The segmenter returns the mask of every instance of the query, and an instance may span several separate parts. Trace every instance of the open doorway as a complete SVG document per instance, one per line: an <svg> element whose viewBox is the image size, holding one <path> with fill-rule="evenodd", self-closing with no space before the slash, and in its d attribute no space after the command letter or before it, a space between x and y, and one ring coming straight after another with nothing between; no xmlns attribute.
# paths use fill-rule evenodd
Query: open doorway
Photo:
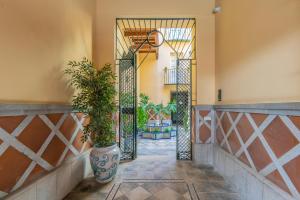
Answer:
<svg viewBox="0 0 300 200"><path fill-rule="evenodd" d="M123 159L133 159L139 155L165 155L177 157L177 159L191 159L191 110L193 94L193 72L195 69L195 19L189 18L153 19L129 18L119 18L116 22L116 63L119 82L119 143Z"/></svg>

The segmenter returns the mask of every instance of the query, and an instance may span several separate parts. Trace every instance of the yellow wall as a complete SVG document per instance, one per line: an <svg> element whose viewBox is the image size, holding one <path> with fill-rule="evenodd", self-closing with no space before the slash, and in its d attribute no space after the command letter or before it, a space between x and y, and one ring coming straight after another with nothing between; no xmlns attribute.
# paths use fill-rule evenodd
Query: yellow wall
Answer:
<svg viewBox="0 0 300 200"><path fill-rule="evenodd" d="M116 17L195 17L197 22L197 37L197 101L198 104L210 104L214 103L215 97L215 81L214 77L215 71L214 66L215 68L215 36L214 32L215 28L215 22L214 15L211 13L214 6L214 1L210 0L163 0L165 1L157 0L148 1L144 0L120 0L116 1L108 0L97 0L97 20L96 33L98 37L96 39L94 57L97 63L101 65L108 62L114 64L115 22Z"/></svg>
<svg viewBox="0 0 300 200"><path fill-rule="evenodd" d="M93 0L22 0L2 0L0 4L0 102L31 103L67 103L72 95L72 91L67 88L66 82L63 73L63 69L69 59L80 59L85 56L89 58L92 58L93 27L95 11L95 1Z"/></svg>
<svg viewBox="0 0 300 200"><path fill-rule="evenodd" d="M216 89L222 88L223 92L223 103L247 103L300 101L300 0L253 0L249 1L231 0L221 0L217 2L222 8L222 12L216 16Z"/></svg>
<svg viewBox="0 0 300 200"><path fill-rule="evenodd" d="M159 48L159 55L157 60L155 53L149 54L145 59L146 53L139 54L138 59L140 61L145 58L144 62L140 66L138 70L137 77L138 81L137 82L137 93L143 93L150 97L151 101L157 104L162 103L165 105L170 102L170 96L171 92L176 92L176 85L164 85L164 71L165 67L170 68L170 63L171 57L170 55L173 51L165 41ZM191 50L190 43L182 43L182 51L183 53ZM197 80L193 79L193 88L195 89L196 85L196 81ZM194 100L196 97L196 93L197 92L193 91L192 95ZM175 43L169 42L170 45L174 45ZM194 70L193 73L197 73ZM192 68L195 69L195 67Z"/></svg>
<svg viewBox="0 0 300 200"><path fill-rule="evenodd" d="M139 72L139 78L140 86L139 84L140 93L143 93L150 97L150 101L151 101L157 104L162 103L165 105L170 101L170 91L176 91L175 86L168 85L164 85L164 68L169 67L170 63L170 54L171 50L169 46L165 43L159 47L159 56L156 60L156 54L154 53L149 54L138 70ZM146 52L139 55L139 60L142 60L146 56Z"/></svg>

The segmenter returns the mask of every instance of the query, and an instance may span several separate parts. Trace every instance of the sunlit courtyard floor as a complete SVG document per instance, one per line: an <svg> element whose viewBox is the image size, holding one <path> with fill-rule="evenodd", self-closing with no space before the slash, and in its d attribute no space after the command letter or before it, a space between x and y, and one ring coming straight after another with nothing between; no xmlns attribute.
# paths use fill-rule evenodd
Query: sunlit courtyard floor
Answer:
<svg viewBox="0 0 300 200"><path fill-rule="evenodd" d="M162 155L166 156L175 157L176 155L176 137L172 137L171 139L162 139L156 140L148 139L144 139L140 137L138 137L137 146L137 154L140 156L150 156L148 155L154 156L158 155L162 156Z"/></svg>
<svg viewBox="0 0 300 200"><path fill-rule="evenodd" d="M176 139L154 140L144 139L138 138L138 156L136 160L128 162L121 163L115 179L111 182L107 184L98 184L93 177L88 178L81 182L64 200L155 200L239 200L239 196L221 176L209 167L194 166L192 161L180 161L176 160Z"/></svg>

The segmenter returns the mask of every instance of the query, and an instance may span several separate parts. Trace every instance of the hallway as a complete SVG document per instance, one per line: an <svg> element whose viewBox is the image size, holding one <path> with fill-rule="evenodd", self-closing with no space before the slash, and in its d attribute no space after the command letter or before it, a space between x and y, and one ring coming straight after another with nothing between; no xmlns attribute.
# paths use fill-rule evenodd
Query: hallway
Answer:
<svg viewBox="0 0 300 200"><path fill-rule="evenodd" d="M192 161L179 161L175 159L176 139L166 140L150 140L140 139L138 145L138 150L144 149L138 153L138 157L135 161L121 163L115 180L105 185L98 184L93 177L88 178L81 182L64 200L100 200L104 199L111 200L239 200L238 194L227 184L223 178L210 167L205 167L193 166Z"/></svg>

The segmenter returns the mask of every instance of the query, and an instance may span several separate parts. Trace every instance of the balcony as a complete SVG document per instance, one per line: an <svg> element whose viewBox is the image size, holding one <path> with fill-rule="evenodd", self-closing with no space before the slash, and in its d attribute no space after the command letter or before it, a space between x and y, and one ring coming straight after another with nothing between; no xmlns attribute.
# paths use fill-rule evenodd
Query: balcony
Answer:
<svg viewBox="0 0 300 200"><path fill-rule="evenodd" d="M167 68L167 66L164 70L164 85L176 85L177 83L177 72L176 68ZM184 85L185 84L190 84L190 77L186 77L187 75L189 76L189 73L184 73L187 71L185 70L190 70L189 67L186 67L186 69L184 68L180 70L179 69L178 78L178 84Z"/></svg>
<svg viewBox="0 0 300 200"><path fill-rule="evenodd" d="M164 84L167 85L175 85L176 83L176 68L165 68L164 71Z"/></svg>

